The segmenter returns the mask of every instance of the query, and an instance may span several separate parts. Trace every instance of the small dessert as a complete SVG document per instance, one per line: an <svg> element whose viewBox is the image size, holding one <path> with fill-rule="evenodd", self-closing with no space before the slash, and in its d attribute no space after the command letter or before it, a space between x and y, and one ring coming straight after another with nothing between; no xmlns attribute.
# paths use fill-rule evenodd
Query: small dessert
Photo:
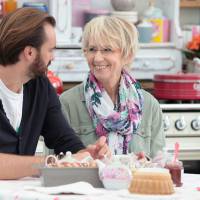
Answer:
<svg viewBox="0 0 200 200"><path fill-rule="evenodd" d="M165 169L166 167L169 171L170 172L173 183L177 186L175 187L180 187L182 186L181 177L183 170L183 165L181 161L174 161L176 162L170 161L172 162L167 162L165 166Z"/></svg>
<svg viewBox="0 0 200 200"><path fill-rule="evenodd" d="M46 167L58 167L60 168L69 167L67 168L71 167L76 168L80 167L85 168L96 168L97 166L96 162L91 156L83 154L72 155L71 152L66 152L66 155L57 155L59 156L50 155L46 157L45 164Z"/></svg>
<svg viewBox="0 0 200 200"><path fill-rule="evenodd" d="M122 165L118 163L111 163L113 164L106 165L104 168L100 169L99 176L100 176L100 180L102 181L105 188L108 189L114 189L112 190L119 189L128 189L129 186L132 178L132 175L130 169L124 165Z"/></svg>
<svg viewBox="0 0 200 200"><path fill-rule="evenodd" d="M174 193L174 189L170 174L168 170L167 169L159 168L141 168L134 172L132 181L129 188L129 192L133 193L146 194L162 194L160 195L170 194Z"/></svg>
<svg viewBox="0 0 200 200"><path fill-rule="evenodd" d="M132 171L138 168L153 167L157 166L157 163L153 163L151 158L148 156L143 152L140 152L136 154L132 153L125 155L113 155L111 161L111 163L115 162L119 162L118 163L126 166L132 170Z"/></svg>

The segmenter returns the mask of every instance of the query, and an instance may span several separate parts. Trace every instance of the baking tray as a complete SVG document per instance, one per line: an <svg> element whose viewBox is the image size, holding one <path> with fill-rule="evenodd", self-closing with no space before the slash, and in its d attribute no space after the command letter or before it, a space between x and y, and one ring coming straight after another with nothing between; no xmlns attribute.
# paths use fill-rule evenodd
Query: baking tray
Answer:
<svg viewBox="0 0 200 200"><path fill-rule="evenodd" d="M93 185L94 187L101 188L103 187L103 185L99 178L98 172L98 168L59 168L55 167L51 168L43 167L41 169L40 167L41 173L41 177L43 186L56 186L61 185L68 184L81 181L87 182Z"/></svg>

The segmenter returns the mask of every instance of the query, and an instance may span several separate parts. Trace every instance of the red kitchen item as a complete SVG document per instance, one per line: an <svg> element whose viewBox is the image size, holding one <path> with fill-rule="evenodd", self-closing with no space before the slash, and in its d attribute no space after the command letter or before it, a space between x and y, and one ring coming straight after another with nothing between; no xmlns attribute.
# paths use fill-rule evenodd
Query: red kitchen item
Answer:
<svg viewBox="0 0 200 200"><path fill-rule="evenodd" d="M48 70L47 76L53 86L56 90L57 94L60 95L63 91L63 84L62 80L58 77L51 71Z"/></svg>
<svg viewBox="0 0 200 200"><path fill-rule="evenodd" d="M162 75L155 75L154 78L154 95L157 99L178 100L200 100L200 74L190 73L186 74L182 73L178 74Z"/></svg>
<svg viewBox="0 0 200 200"><path fill-rule="evenodd" d="M4 7L4 15L5 15L17 9L17 0L8 0L4 1L3 5Z"/></svg>

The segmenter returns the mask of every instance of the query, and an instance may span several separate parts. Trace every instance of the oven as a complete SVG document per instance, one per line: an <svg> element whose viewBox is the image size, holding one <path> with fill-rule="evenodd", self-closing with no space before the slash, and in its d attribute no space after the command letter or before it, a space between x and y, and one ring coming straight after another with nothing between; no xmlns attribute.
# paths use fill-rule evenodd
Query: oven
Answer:
<svg viewBox="0 0 200 200"><path fill-rule="evenodd" d="M158 74L154 76L154 96L160 101L164 116L164 129L166 134L167 142L167 148L169 152L173 152L175 142L179 142L180 148L179 159L182 160L186 171L194 173L200 173L200 74L180 73L175 74Z"/></svg>
<svg viewBox="0 0 200 200"><path fill-rule="evenodd" d="M177 100L179 101L171 100L160 100L160 104L163 111L164 119L164 128L166 136L166 147L169 153L173 153L174 145L178 141L180 145L179 159L183 161L184 167L185 172L190 173L200 173L200 101L196 100L190 101L189 100L185 101Z"/></svg>

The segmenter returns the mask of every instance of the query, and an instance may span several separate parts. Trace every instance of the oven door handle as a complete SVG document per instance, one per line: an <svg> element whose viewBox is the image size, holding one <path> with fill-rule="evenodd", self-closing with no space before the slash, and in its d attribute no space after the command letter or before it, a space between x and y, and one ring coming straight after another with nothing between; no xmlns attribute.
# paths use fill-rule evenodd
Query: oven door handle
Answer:
<svg viewBox="0 0 200 200"><path fill-rule="evenodd" d="M182 149L184 148L180 149L179 150L180 154L182 152L200 152L200 147L198 148L199 147L195 148L186 148ZM171 153L174 152L174 149L167 149L167 151Z"/></svg>

